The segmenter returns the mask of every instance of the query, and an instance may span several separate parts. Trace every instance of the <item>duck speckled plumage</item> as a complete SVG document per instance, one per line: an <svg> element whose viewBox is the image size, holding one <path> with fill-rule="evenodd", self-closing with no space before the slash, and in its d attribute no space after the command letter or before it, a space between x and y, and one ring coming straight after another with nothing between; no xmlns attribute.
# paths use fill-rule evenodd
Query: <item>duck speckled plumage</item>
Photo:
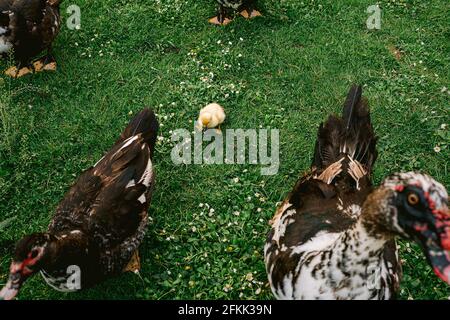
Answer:
<svg viewBox="0 0 450 320"><path fill-rule="evenodd" d="M227 8L231 8L237 10L246 2L248 3L250 1L240 0L215 0L219 3L218 4Z"/></svg>
<svg viewBox="0 0 450 320"><path fill-rule="evenodd" d="M69 291L73 289L66 284L71 273L67 271L70 266L76 266L81 272L81 285L80 289L91 286L109 277L121 273L137 250L144 237L148 221L148 209L154 184L154 174L152 162L158 127L158 123L153 111L144 108L130 123L110 150L96 164L81 175L58 206L46 233L33 234L25 237L17 243L10 270L9 281L0 293L0 298L11 299L16 295L22 283L35 272L41 271L47 282L53 287L63 291Z"/></svg>
<svg viewBox="0 0 450 320"><path fill-rule="evenodd" d="M377 157L376 140L371 123L366 100L361 98L361 87L353 86L347 97L342 118L332 117L320 126L311 171L299 180L287 198L276 211L265 247L265 264L272 290L277 299L393 299L398 291L402 273L394 236L400 236L420 243L429 262L438 276L450 284L450 218L448 208L447 192L443 186L426 175L412 172L393 175L385 180L379 188L373 189L370 179L373 165Z"/></svg>
<svg viewBox="0 0 450 320"><path fill-rule="evenodd" d="M61 0L0 0L0 52L4 57L13 48L15 58L19 64L19 68L28 66L33 58L47 50L45 63L50 63L52 59L51 52L52 44L60 29L60 4Z"/></svg>

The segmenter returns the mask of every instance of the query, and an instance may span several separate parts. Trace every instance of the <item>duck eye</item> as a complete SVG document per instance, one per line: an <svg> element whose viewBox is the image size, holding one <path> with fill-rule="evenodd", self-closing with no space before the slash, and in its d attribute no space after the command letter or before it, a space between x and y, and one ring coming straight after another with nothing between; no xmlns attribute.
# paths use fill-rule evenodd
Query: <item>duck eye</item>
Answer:
<svg viewBox="0 0 450 320"><path fill-rule="evenodd" d="M30 254L31 255L29 255L31 259L33 259L37 257L39 253L40 252L36 249L33 249Z"/></svg>
<svg viewBox="0 0 450 320"><path fill-rule="evenodd" d="M420 199L418 195L414 193L410 193L409 195L408 193L407 200L409 204L414 206L418 204Z"/></svg>

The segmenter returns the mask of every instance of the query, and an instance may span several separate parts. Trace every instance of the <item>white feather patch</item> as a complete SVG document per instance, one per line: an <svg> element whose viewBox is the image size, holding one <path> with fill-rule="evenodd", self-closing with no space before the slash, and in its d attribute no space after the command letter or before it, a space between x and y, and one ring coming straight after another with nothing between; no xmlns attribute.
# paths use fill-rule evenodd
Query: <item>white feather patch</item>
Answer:
<svg viewBox="0 0 450 320"><path fill-rule="evenodd" d="M135 180L133 179L131 179L128 183L125 188L128 188L133 187L137 184L135 184Z"/></svg>
<svg viewBox="0 0 450 320"><path fill-rule="evenodd" d="M126 140L125 141L124 143L118 151L118 152L123 149L127 147L133 143L134 141L138 139L138 135L134 135L136 136L131 137Z"/></svg>
<svg viewBox="0 0 450 320"><path fill-rule="evenodd" d="M137 199L140 203L144 204L146 201L145 193L144 193Z"/></svg>
<svg viewBox="0 0 450 320"><path fill-rule="evenodd" d="M138 183L141 183L148 187L150 186L150 182L152 178L152 164L151 159L149 159L147 165L147 166L143 174Z"/></svg>
<svg viewBox="0 0 450 320"><path fill-rule="evenodd" d="M316 235L306 242L299 246L291 247L292 251L291 250L291 255L296 254L303 252L320 251L327 249L334 244L339 237L341 233L332 233L325 231L320 231Z"/></svg>
<svg viewBox="0 0 450 320"><path fill-rule="evenodd" d="M8 42L4 36L0 36L0 53L4 53L8 52L13 46L12 43ZM0 34L2 30L5 30L1 28L0 29Z"/></svg>

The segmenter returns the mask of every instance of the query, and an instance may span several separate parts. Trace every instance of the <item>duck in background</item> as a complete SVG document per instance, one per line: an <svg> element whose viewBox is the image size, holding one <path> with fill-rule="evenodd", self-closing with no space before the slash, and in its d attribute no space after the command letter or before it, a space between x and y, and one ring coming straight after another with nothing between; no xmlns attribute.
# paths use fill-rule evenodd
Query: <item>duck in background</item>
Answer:
<svg viewBox="0 0 450 320"><path fill-rule="evenodd" d="M60 12L60 4L62 0L0 0L0 54L6 58L11 51L18 65L9 68L4 73L12 77L20 77L30 73L48 70L56 71L56 62L52 54L52 44L59 32L61 23ZM45 51L46 53L44 57L34 61L31 60Z"/></svg>
<svg viewBox="0 0 450 320"><path fill-rule="evenodd" d="M46 232L30 234L24 237L17 243L10 269L9 279L0 293L0 299L10 300L16 296L25 280L39 271L50 286L61 291L69 292L89 287L124 271L138 271L140 266L137 250L144 237L148 221L148 209L154 184L154 171L152 162L159 124L154 113L148 109L144 109L130 122L112 148L96 164L81 175L58 206ZM78 268L80 276L79 287L71 286L70 278L75 271L74 266Z"/></svg>
<svg viewBox="0 0 450 320"><path fill-rule="evenodd" d="M273 294L279 299L392 299L398 294L402 273L395 240L396 236L415 241L420 244L429 263L438 277L450 285L450 220L447 191L443 186L427 175L418 172L396 173L385 179L378 188L373 188L371 180L372 168L377 157L376 140L366 100L361 98L361 86L353 86L347 96L342 117L330 116L326 122L319 127L313 162L309 173L303 176L279 208L271 222L272 226L264 249L266 269Z"/></svg>
<svg viewBox="0 0 450 320"><path fill-rule="evenodd" d="M245 18L249 19L262 15L259 11L255 9L256 5L256 0L216 0L219 6L217 16L210 18L208 21L213 24L220 25L226 25L230 23L234 17L230 14L230 10L237 11Z"/></svg>

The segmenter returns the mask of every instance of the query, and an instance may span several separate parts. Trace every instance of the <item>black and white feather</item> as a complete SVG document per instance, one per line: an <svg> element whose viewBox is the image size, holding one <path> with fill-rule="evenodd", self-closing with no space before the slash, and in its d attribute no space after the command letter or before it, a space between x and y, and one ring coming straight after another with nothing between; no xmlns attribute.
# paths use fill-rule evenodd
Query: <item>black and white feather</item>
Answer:
<svg viewBox="0 0 450 320"><path fill-rule="evenodd" d="M319 128L311 171L300 180L278 210L272 221L272 226L265 248L265 259L267 271L273 294L279 299L387 299L392 297L398 284L401 272L397 257L395 242L391 241L381 247L359 222L363 204L372 189L370 177L372 167L377 155L375 148L376 141L371 124L367 102L361 98L361 88L355 85L349 92L344 108L342 118L332 116L323 124ZM372 281L373 288L365 286L372 280L371 270L381 270Z"/></svg>

